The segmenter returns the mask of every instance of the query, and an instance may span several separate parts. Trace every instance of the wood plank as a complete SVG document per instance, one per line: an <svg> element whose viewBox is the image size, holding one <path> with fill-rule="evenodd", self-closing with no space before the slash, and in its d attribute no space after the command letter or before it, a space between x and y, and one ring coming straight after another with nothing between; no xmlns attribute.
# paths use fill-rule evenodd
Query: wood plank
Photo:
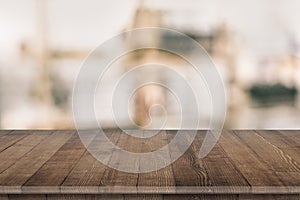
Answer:
<svg viewBox="0 0 300 200"><path fill-rule="evenodd" d="M47 195L47 200L124 200L124 199L123 195L119 194L109 195L85 195L81 194L67 195L53 194L51 195Z"/></svg>
<svg viewBox="0 0 300 200"><path fill-rule="evenodd" d="M8 131L1 131L2 134L0 136L0 152L1 152L9 147L13 145L17 142L19 141L29 134L32 131L12 131L6 130Z"/></svg>
<svg viewBox="0 0 300 200"><path fill-rule="evenodd" d="M47 162L43 164L41 168L23 185L26 186L60 186L65 179L73 168L75 166L86 150L77 134L75 134L47 161Z"/></svg>
<svg viewBox="0 0 300 200"><path fill-rule="evenodd" d="M255 131L260 135L266 140L271 143L278 148L283 152L288 155L291 159L295 160L299 165L300 163L300 145L295 141L294 137L291 137L295 134L291 134L290 131L265 131L259 130L261 131ZM300 134L300 132L294 131L293 132L293 133L297 133L296 135Z"/></svg>
<svg viewBox="0 0 300 200"><path fill-rule="evenodd" d="M140 194L136 195L124 195L124 200L162 200L164 199L163 195L158 195L148 194L142 195L144 194Z"/></svg>
<svg viewBox="0 0 300 200"><path fill-rule="evenodd" d="M291 140L292 140L298 144L299 147L300 145L300 130L278 130L278 131Z"/></svg>
<svg viewBox="0 0 300 200"><path fill-rule="evenodd" d="M96 186L100 185L100 181L102 176L104 172L108 167L99 161L95 158L87 151L85 153L65 180L62 185L63 186ZM105 131L107 136L112 142L116 143L119 139L120 133L115 131ZM100 139L96 136L89 146L89 148L97 148L100 146L105 145Z"/></svg>
<svg viewBox="0 0 300 200"><path fill-rule="evenodd" d="M30 194L11 194L13 195L9 195L8 198L10 200L46 200L46 195L40 194L41 195L32 194L34 195Z"/></svg>
<svg viewBox="0 0 300 200"><path fill-rule="evenodd" d="M208 155L204 158L203 157L203 162L208 175L210 179L213 186L227 186L232 187L233 191L235 190L233 186L243 186L247 187L250 186L249 184L238 168L237 168L221 146L218 142ZM203 141L203 139L199 139L199 137L195 138L198 142L198 146L200 146L200 141ZM198 134L199 136L204 137L204 134ZM197 152L199 151L194 151Z"/></svg>
<svg viewBox="0 0 300 200"><path fill-rule="evenodd" d="M200 159L198 159L198 155L195 152L195 144L192 144L192 147L187 150L181 157L172 164L172 166L174 177L176 183L176 187L185 186L211 186L211 183L206 171L204 167L203 161ZM181 141L176 141L177 145L176 147L170 147L170 152L180 152L181 145ZM167 133L168 137L173 138L176 133L176 131L167 131ZM199 133L202 134L201 130Z"/></svg>
<svg viewBox="0 0 300 200"><path fill-rule="evenodd" d="M4 162L0 162L0 174L0 180L4 180L1 177L3 177L3 172L4 172L10 167L14 164L23 156L27 153L31 151L31 150L48 136L52 133L50 131L44 132L34 131L36 132L25 132L27 133L24 138L23 136L23 132L20 137L16 137L12 137L18 141L13 145L7 148L0 153L0 160L6 161ZM18 135L19 136L19 133L15 133ZM0 183L1 184L3 184L3 182Z"/></svg>
<svg viewBox="0 0 300 200"><path fill-rule="evenodd" d="M111 168L107 168L104 173L102 179L101 177L100 186L117 186L121 187L128 192L136 192L137 190L136 185L137 187L138 174L136 173L129 173L116 170ZM125 133L121 132L119 138L117 142L117 146L124 146L126 143L128 146L128 151L135 152L139 152L141 148L141 144L136 142L138 141L137 140L131 141L131 137L129 136ZM123 162L129 166L127 167L134 167L132 166L138 167L139 163L138 164L139 160L132 160L128 158L120 157L120 156L117 150L114 150L112 154L111 158L108 162L113 163ZM112 188L112 193L114 190L114 188Z"/></svg>
<svg viewBox="0 0 300 200"><path fill-rule="evenodd" d="M289 186L296 186L300 187L300 173L298 172L276 172L276 175L281 178L282 182L283 180L284 185Z"/></svg>
<svg viewBox="0 0 300 200"><path fill-rule="evenodd" d="M159 130L126 130L125 136L129 138L127 139L130 139L130 143L135 144L147 144L148 142L152 142L150 143L155 144L155 146L151 145L147 145L147 148L137 149L125 143L121 143L117 145L122 149L132 152L140 153L145 152L150 152L160 148L164 146L167 143L164 141L160 141L163 140L168 140L167 138L163 138L162 140L162 134L165 134Z"/></svg>
<svg viewBox="0 0 300 200"><path fill-rule="evenodd" d="M74 131L56 131L52 133L49 130L48 134L43 134L46 136L43 141L41 141L38 145L25 155L19 159L12 165L2 173L0 175L0 184L7 186L11 185L22 186L41 166L61 147L74 133ZM38 131L34 134L40 134Z"/></svg>
<svg viewBox="0 0 300 200"><path fill-rule="evenodd" d="M220 138L219 143L224 150L237 168L247 180L251 186L282 186L283 184L281 180L278 177L273 171L271 167L262 162L250 148L242 143L240 139L230 131L223 131Z"/></svg>
<svg viewBox="0 0 300 200"><path fill-rule="evenodd" d="M56 194L50 194L52 195L47 195L47 200L84 200L88 199L85 197L87 196L83 194L69 195L71 194L66 195Z"/></svg>
<svg viewBox="0 0 300 200"><path fill-rule="evenodd" d="M300 165L288 155L285 153L279 148L264 138L254 131L240 131L235 134L245 143L243 144L245 144L249 146L252 150L261 160L262 161L266 163L276 172L300 172Z"/></svg>
<svg viewBox="0 0 300 200"><path fill-rule="evenodd" d="M257 195L241 194L240 196L239 194L239 199L242 200L254 200L252 199L259 200L299 200L300 198L299 194L293 194L287 195L289 194L282 195L262 194Z"/></svg>
<svg viewBox="0 0 300 200"><path fill-rule="evenodd" d="M13 131L14 130L0 130L0 136L6 135L7 134Z"/></svg>
<svg viewBox="0 0 300 200"><path fill-rule="evenodd" d="M287 186L294 185L300 185L299 180L295 179L292 172L295 172L296 174L300 173L300 165L291 157L284 152L279 148L270 142L254 131L240 131L235 134L243 141L244 145L248 145L260 160L262 162L266 163L276 174L283 182L283 184ZM287 178L290 182L288 183L286 182Z"/></svg>
<svg viewBox="0 0 300 200"><path fill-rule="evenodd" d="M239 200L238 195L234 194L220 194L216 195L212 194L201 195L191 194L187 195L187 194L182 195L178 194L179 195L164 195L164 200L196 200L194 199L201 200Z"/></svg>
<svg viewBox="0 0 300 200"><path fill-rule="evenodd" d="M106 194L102 195L86 195L86 200L124 200L124 195L120 194Z"/></svg>
<svg viewBox="0 0 300 200"><path fill-rule="evenodd" d="M153 187L153 192L159 192L161 187L163 187L164 192L170 192L175 190L175 180L173 174L172 166L170 165L162 169L158 170L156 169L157 163L161 161L162 157L154 157L150 160L143 160L143 165L154 167L152 168L157 170L147 173L143 173L139 174L138 179L138 186L142 188L143 186L148 186ZM142 144L141 152L150 152L155 151L161 148L169 143L169 140L166 131L159 131L159 133L154 136L149 138L144 142ZM167 149L167 151L162 152L162 156L163 155L167 154L169 156L165 159L169 160L171 159L169 149ZM146 130L142 132L146 135L151 134L155 131ZM140 193L142 189L139 189ZM158 151L162 151L164 150L160 150Z"/></svg>
<svg viewBox="0 0 300 200"><path fill-rule="evenodd" d="M266 140L276 146L280 148L292 148L299 147L300 149L300 145L294 138L293 140L293 136L288 134L288 132L275 130L255 130L255 132L261 136ZM297 133L300 134L300 132Z"/></svg>
<svg viewBox="0 0 300 200"><path fill-rule="evenodd" d="M45 199L50 200L136 200L134 199L143 200L190 200L222 200L254 200L252 199L259 200L299 200L300 198L299 194L286 194L282 195L266 194L215 194L191 195L182 195L178 194L176 195L172 194L162 195L141 195L143 194L137 195L123 195L119 194L109 195L89 195L77 194L73 195L67 194L68 195L58 194L52 194L48 195L38 194L31 195L21 194L15 195L9 195L9 197L6 195L0 195L0 200L9 200L7 199L14 200L18 199L29 200L35 200L33 199L41 200Z"/></svg>

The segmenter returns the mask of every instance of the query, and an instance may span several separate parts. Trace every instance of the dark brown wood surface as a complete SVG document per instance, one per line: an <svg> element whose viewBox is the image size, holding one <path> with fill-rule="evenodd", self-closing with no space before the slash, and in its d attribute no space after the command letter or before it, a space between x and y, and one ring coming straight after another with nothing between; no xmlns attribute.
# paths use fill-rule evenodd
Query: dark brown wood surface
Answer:
<svg viewBox="0 0 300 200"><path fill-rule="evenodd" d="M13 199L22 197L26 199L54 199L60 195L60 199L110 199L140 199L143 195L150 199L214 199L214 194L220 199L250 199L254 198L261 199L299 199L300 187L300 131L263 130L223 131L217 143L210 153L201 160L198 156L199 150L204 139L206 131L199 131L194 141L187 151L177 160L172 164L162 169L147 173L128 173L115 170L100 162L91 155L84 146L75 130L46 130L42 131L18 130L2 130L0 134L0 199ZM105 132L110 141L119 147L135 153L154 151L166 145L174 138L176 131L161 131L157 134L149 138L136 138L128 135L118 130L109 130ZM86 132L90 137L89 146L93 148L103 145L97 136L97 131ZM106 162L112 162L127 159L120 157L116 149L111 149L111 156ZM144 136L151 133L151 131L136 130ZM134 163L127 163L139 167L139 159ZM179 151L176 146L167 151ZM147 164L152 165L151 161L143 160Z"/></svg>

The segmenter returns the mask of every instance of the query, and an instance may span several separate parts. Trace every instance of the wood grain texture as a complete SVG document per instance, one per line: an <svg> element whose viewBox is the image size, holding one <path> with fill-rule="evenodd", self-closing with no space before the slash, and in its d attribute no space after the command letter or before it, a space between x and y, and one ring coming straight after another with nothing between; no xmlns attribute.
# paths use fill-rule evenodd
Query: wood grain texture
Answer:
<svg viewBox="0 0 300 200"><path fill-rule="evenodd" d="M110 168L105 164L123 162L129 166L133 166L141 172L142 167L154 166L163 161L158 157L148 160L141 158L132 160L119 156L117 147L102 149L107 143L95 130L88 131L80 138L73 130L65 131L28 131L0 131L0 199L153 199L287 199L299 199L300 187L300 158L299 131L266 131L262 130L254 131L249 130L239 131L223 131L219 141L208 155L200 160L198 156L206 131L198 131L195 140L185 153L169 166L146 173L127 173ZM176 145L172 146L163 150L161 148L174 140L177 131L160 131L154 136L151 131L132 131L136 136L143 135L143 139L135 138L119 130L108 130L104 132L109 140L117 146L131 152L139 153L152 152L158 149L170 158L183 149L181 141L176 141ZM105 160L100 163L82 144L81 139L83 139L90 150L97 150L98 155L106 155ZM188 140L190 131L182 131L183 136L180 140Z"/></svg>
<svg viewBox="0 0 300 200"><path fill-rule="evenodd" d="M176 186L210 186L212 185L209 177L208 176L207 171L204 166L203 160L199 159L198 160L197 151L195 147L196 144L192 144L192 147L191 147L177 160L172 164L172 167L176 184ZM173 152L180 151L180 141L177 146L173 147L170 147L170 151ZM169 138L175 137L172 135L176 134L176 131L168 131L168 134ZM199 136L204 133L200 131L198 136Z"/></svg>
<svg viewBox="0 0 300 200"><path fill-rule="evenodd" d="M300 145L300 131L298 130L278 130L282 135L290 140L292 140L297 143L298 148Z"/></svg>
<svg viewBox="0 0 300 200"><path fill-rule="evenodd" d="M127 190L132 190L132 188L136 187L138 179L138 174L136 173L129 173L112 169L113 168L107 168L104 172L100 182L101 187L102 186L117 186L123 187L130 186ZM129 150L137 152L141 150L141 144L136 142L138 141L136 140L130 141L130 136L129 138L127 134L123 133L124 134L120 134L116 143L117 146L122 146L127 145L128 149ZM113 149L111 157L109 161L107 162L115 163L122 162L126 165L131 166L135 168L138 168L138 164L139 160L138 159L131 161L130 159L130 161L125 157L120 157L120 155L116 149L115 150ZM111 187L111 191L117 191L112 187Z"/></svg>
<svg viewBox="0 0 300 200"><path fill-rule="evenodd" d="M4 180L6 176L6 174L8 174L10 170L9 168L12 166L29 152L36 146L51 134L51 131L47 131L39 132L39 131L32 133L27 132L27 134L23 132L19 133L16 130L16 133L12 133L7 136L12 136L13 140L17 140L14 144L14 145L8 147L0 153L0 160L4 161L0 163L0 173L1 171L0 178L0 184L5 185L7 184Z"/></svg>
<svg viewBox="0 0 300 200"><path fill-rule="evenodd" d="M152 195L150 194L146 195L142 194L138 195L124 195L120 194L108 195L85 195L81 194L73 195L68 194L64 195L55 194L51 195L23 195L17 194L19 195L0 195L0 200L59 200L299 200L300 198L299 194L283 195L274 195L270 194L266 195L232 194L224 194L216 195L212 194L202 195L179 195L181 194L173 195L168 194L166 195Z"/></svg>
<svg viewBox="0 0 300 200"><path fill-rule="evenodd" d="M79 137L77 135L73 135L69 140L67 140L65 144L45 163L41 167L24 185L27 186L59 186L64 180L70 172L86 150L82 144Z"/></svg>
<svg viewBox="0 0 300 200"><path fill-rule="evenodd" d="M9 185L16 186L23 185L50 157L69 139L71 135L69 133L61 132L57 131L53 133L49 131L48 133L43 135L43 140L37 145L29 152L20 158L12 165L7 169L0 174L0 181L2 185ZM37 132L32 136L36 137L39 133ZM36 141L36 139L29 138L34 141ZM39 137L38 139L37 141L39 141Z"/></svg>
<svg viewBox="0 0 300 200"><path fill-rule="evenodd" d="M294 186L299 185L300 178L298 179L300 171L300 164L297 162L299 154L293 155L289 154L283 149L279 147L280 145L276 144L273 140L273 143L264 137L259 134L255 131L242 131L244 132L235 133L241 140L246 145L253 151L259 160L269 166L272 170L279 178L283 183L283 185L290 186Z"/></svg>
<svg viewBox="0 0 300 200"><path fill-rule="evenodd" d="M13 145L24 137L28 135L31 132L25 131L13 131L3 130L1 131L0 140L0 152L1 152L9 147Z"/></svg>
<svg viewBox="0 0 300 200"><path fill-rule="evenodd" d="M101 177L102 179L104 173L108 168L107 166L100 162L87 151L84 154L70 173L63 183L62 186L99 186L101 183ZM107 136L113 143L117 142L120 136L119 132L113 131L106 131ZM102 141L98 141L98 137L96 136L91 142L89 146L89 148L97 148L101 142Z"/></svg>
<svg viewBox="0 0 300 200"><path fill-rule="evenodd" d="M234 134L230 131L223 131L219 143L230 158L236 167L240 172L244 176L251 186L265 186L282 185L283 183L279 178L274 172L271 167L261 160L258 157L249 146L243 144L241 140ZM241 130L241 134L243 134Z"/></svg>
<svg viewBox="0 0 300 200"><path fill-rule="evenodd" d="M245 178L240 171L240 169L236 167L232 161L232 160L218 143L217 143L214 148L213 148L209 154L209 155L204 158L203 159L204 165L213 186L243 186L247 187L250 186L248 182ZM203 136L203 133L199 135Z"/></svg>
<svg viewBox="0 0 300 200"><path fill-rule="evenodd" d="M172 166L170 165L162 169L158 169L152 172L138 174L138 187L149 186L154 188L154 192L159 192L160 186L164 187L164 191L167 192L173 192L175 184L176 186L175 179L173 173ZM151 152L151 151L159 149L169 143L169 139L167 135L166 131L161 131L156 135L160 135L160 139L158 141L157 137L150 137L147 142L142 142L141 152ZM155 168L160 161L159 161L161 157L158 155L167 155L169 156L165 159L170 159L170 154L169 149L165 150L160 150L162 154L153 155L153 160L148 161L146 160L141 161L144 165L151 166ZM148 136L147 135L149 131L143 131L144 135Z"/></svg>

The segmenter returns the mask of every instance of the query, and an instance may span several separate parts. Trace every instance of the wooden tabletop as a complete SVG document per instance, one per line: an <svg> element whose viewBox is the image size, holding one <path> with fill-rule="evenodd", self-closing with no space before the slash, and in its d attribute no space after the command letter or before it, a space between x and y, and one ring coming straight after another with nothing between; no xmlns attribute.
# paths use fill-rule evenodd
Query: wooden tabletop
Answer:
<svg viewBox="0 0 300 200"><path fill-rule="evenodd" d="M90 154L82 143L76 131L72 130L49 130L45 131L39 130L2 130L0 134L0 194L103 194L111 193L126 194L225 194L300 194L300 131L255 131L251 130L237 131L223 131L217 144L207 156L201 159L197 156L206 131L198 131L196 138L185 154L172 164L160 170L148 173L128 173L115 170L101 163ZM105 132L112 142L121 148L134 152L144 152L153 151L163 146L172 140L177 131L161 131L153 137L141 139L132 137L118 130L110 130Z"/></svg>

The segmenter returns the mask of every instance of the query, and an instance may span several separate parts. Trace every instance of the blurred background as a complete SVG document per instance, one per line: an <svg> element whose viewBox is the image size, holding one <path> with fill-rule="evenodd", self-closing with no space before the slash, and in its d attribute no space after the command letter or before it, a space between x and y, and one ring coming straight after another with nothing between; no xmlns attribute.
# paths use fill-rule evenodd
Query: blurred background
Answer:
<svg viewBox="0 0 300 200"><path fill-rule="evenodd" d="M300 100L299 96L300 82L300 0L225 0L152 0L146 1L136 0L112 1L96 0L21 0L0 0L0 129L13 128L59 129L74 128L72 109L72 93L73 85L82 63L91 51L103 42L122 31L145 27L164 27L174 29L186 34L200 43L211 56L224 82L227 95L227 115L224 128L240 129L253 128L300 128ZM101 102L97 106L97 116L108 129L116 126L112 117L110 96L117 76L128 70L133 66L148 61L162 61L177 70L188 79L193 80L193 74L189 65L181 59L173 55L148 50L131 55L115 63L116 67L104 81L103 91L100 95ZM159 87L150 85L139 89L130 108L136 124L155 129L155 124L149 125L149 116L147 112L152 104L164 104L168 113L167 128L177 128L179 111L176 107L176 101ZM172 43L177 42L181 39L167 36L154 36L151 42ZM165 113L153 110L153 120L159 121ZM187 98L186 102L180 102L188 109L193 109ZM206 105L206 100L201 100L200 104ZM104 56L100 52L99 59ZM205 123L199 127L205 128ZM196 81L193 86L198 87ZM188 52L189 47L184 47Z"/></svg>

